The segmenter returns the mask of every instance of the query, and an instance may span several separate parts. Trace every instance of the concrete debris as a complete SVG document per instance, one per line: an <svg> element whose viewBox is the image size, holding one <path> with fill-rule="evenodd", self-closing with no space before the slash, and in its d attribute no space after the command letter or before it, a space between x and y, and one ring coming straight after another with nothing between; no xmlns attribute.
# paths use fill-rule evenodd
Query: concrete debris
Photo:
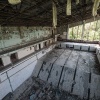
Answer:
<svg viewBox="0 0 100 100"><path fill-rule="evenodd" d="M37 65L36 65L34 70L32 76L26 81L15 91L14 92L13 99L10 100L16 100L16 98L19 100L100 100L100 70L99 72L100 66L95 53L91 53L82 51L78 51L69 49L63 50L65 49L54 49L54 50L44 57L38 61Z"/></svg>
<svg viewBox="0 0 100 100"><path fill-rule="evenodd" d="M53 86L51 82L50 84L37 78L33 77L34 87L33 85L32 91L31 91L29 96L29 100L80 100L78 97L73 95L72 97L72 95L67 93L67 92L64 91L59 89L59 88ZM24 97L20 98L20 99L24 100Z"/></svg>

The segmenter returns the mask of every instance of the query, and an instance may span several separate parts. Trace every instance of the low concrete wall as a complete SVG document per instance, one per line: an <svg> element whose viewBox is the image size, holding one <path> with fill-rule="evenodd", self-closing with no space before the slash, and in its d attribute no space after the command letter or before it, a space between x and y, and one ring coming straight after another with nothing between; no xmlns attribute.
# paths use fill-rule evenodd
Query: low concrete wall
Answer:
<svg viewBox="0 0 100 100"><path fill-rule="evenodd" d="M97 57L100 64L100 46L97 44L89 44L81 43L77 43L71 42L73 43L69 42L58 42L56 46L60 48L65 48L63 49L68 48L72 48L76 50L80 50L92 52L96 52Z"/></svg>
<svg viewBox="0 0 100 100"><path fill-rule="evenodd" d="M16 57L16 59L21 59L31 54L40 49L42 49L46 46L44 46L44 42L48 43L47 44L47 46L51 45L53 40L53 38L52 38L45 40L32 45L30 45L26 47L16 50L8 52L5 53L0 55L0 57L2 60L3 66L5 67L10 64L12 63L11 57L12 56L10 55L15 53ZM39 45L40 43L40 47L39 49ZM51 44L50 42L51 40ZM1 66L0 65L0 67L1 67Z"/></svg>
<svg viewBox="0 0 100 100"><path fill-rule="evenodd" d="M79 43L65 42L59 42L57 45L57 47L64 48L72 48L76 50L81 50L85 51L96 52L96 47L97 49L98 44L91 44Z"/></svg>
<svg viewBox="0 0 100 100"><path fill-rule="evenodd" d="M14 65L13 65L8 69L2 72L0 72L0 100L10 92L12 92L18 87L27 79L30 77L34 69L38 59L40 58L50 51L55 47L55 45L51 45L51 46L45 49L44 49L37 53L32 55L29 57L25 59Z"/></svg>

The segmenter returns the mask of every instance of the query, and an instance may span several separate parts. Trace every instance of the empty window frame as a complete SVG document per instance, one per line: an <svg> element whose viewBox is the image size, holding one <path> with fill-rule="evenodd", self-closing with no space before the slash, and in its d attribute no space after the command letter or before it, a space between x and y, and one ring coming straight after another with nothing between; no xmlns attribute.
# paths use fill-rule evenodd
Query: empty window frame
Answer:
<svg viewBox="0 0 100 100"><path fill-rule="evenodd" d="M10 55L10 60L11 58L12 63L17 61L18 60L17 57L16 53L14 53Z"/></svg>
<svg viewBox="0 0 100 100"><path fill-rule="evenodd" d="M100 39L100 20L97 20L97 21L86 23L85 23L84 27L83 25L79 25L74 27L69 28L69 39L74 40L78 40L91 41L99 41Z"/></svg>
<svg viewBox="0 0 100 100"><path fill-rule="evenodd" d="M0 58L0 67L4 66L3 65L2 58Z"/></svg>

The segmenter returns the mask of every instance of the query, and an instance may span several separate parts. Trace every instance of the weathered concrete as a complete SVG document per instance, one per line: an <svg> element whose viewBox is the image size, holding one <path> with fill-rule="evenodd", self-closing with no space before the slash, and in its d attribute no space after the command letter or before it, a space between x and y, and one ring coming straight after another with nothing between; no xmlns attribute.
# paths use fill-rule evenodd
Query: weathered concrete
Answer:
<svg viewBox="0 0 100 100"><path fill-rule="evenodd" d="M48 100L51 98L53 100L88 100L99 100L100 98L100 75L99 66L100 68L99 62L97 62L96 54L94 53L85 52L81 51L78 50L78 51L67 49L68 50L62 49L54 49L53 51L48 54L44 56L40 59L35 67L31 77L30 78L28 82L28 80L24 83L23 83L22 87L20 87L14 91L14 97L18 99L18 98L21 99L28 100L29 96L30 98L30 100L33 98L35 98L35 100L41 100L45 98L46 96L46 100ZM55 92L50 92L49 92L48 88L49 90L52 86L56 88ZM70 98L67 94L65 98L64 91L63 93L60 91L63 90L70 94ZM51 96L49 95L53 93L55 95L53 96ZM78 96L79 98L74 97L74 95ZM52 98L56 96L56 99ZM19 92L17 96L17 94L18 90ZM46 95L45 93L46 90ZM29 81L29 85L28 83ZM35 77L37 78L34 78ZM49 83L51 84L48 84ZM62 90L59 90L60 89Z"/></svg>
<svg viewBox="0 0 100 100"><path fill-rule="evenodd" d="M32 77L30 78L26 81L17 89L16 90L15 92L14 90L14 94L12 98L10 99L13 100L19 99L22 100L45 100L43 99L48 100L80 100L80 98L76 97L78 96L68 94L67 92L59 89L50 84L49 84L46 82L34 77ZM24 91L21 91L22 90Z"/></svg>
<svg viewBox="0 0 100 100"><path fill-rule="evenodd" d="M28 28L23 26L21 27L1 27L0 34L0 49L6 48L18 45L24 44L30 41L36 41L38 38L38 40L42 38L49 37L52 35L52 28L50 27L28 27Z"/></svg>
<svg viewBox="0 0 100 100"><path fill-rule="evenodd" d="M99 83L100 85L99 79L99 75L97 74L100 74L99 67L99 62L97 62L97 59L95 53L91 53L82 51L68 50L64 49L65 51L64 50L60 56L57 55L56 57L57 60L52 64L54 65L50 65L50 61L52 62L53 59L55 59L55 55L51 55L53 54L53 52L59 52L55 50L49 54L47 56L43 57L43 60L41 57L41 61L45 61L45 66L44 64L39 74L39 78L44 80L47 81L56 87L60 87L59 88L64 90L74 95L76 95L80 97L82 100L83 98L86 99L93 98L93 95L96 90L97 89L92 87L94 86L91 84L96 84L97 87ZM96 96L94 100L97 98L100 98L99 93L100 89L98 87L98 93L96 93ZM96 79L98 79L97 83L94 82L96 82L94 78L92 80L92 74L95 74ZM60 53L63 49L59 49L57 50L61 50ZM56 53L54 53L54 54L58 54ZM50 55L50 60L49 58ZM48 78L46 77L49 76Z"/></svg>
<svg viewBox="0 0 100 100"><path fill-rule="evenodd" d="M51 47L51 46L47 48L44 48L46 49L40 51L35 54L33 54L23 59L16 63L9 66L9 68L0 72L0 100L10 92L12 92L20 86L24 81L30 77L34 69L35 73L34 71L34 76L38 74L39 73L38 71L39 67L41 67L40 65L36 71L35 66L36 65L38 60L47 53L50 52L48 51L53 49L54 46L52 46L52 49L50 49ZM42 53L44 50L46 53ZM41 66L41 63L40 64Z"/></svg>
<svg viewBox="0 0 100 100"><path fill-rule="evenodd" d="M1 58L4 66L11 64L11 60L9 56L4 56Z"/></svg>
<svg viewBox="0 0 100 100"><path fill-rule="evenodd" d="M72 87L72 85L74 81L73 79L74 79L75 70L77 66L77 63L79 54L78 53L80 52L76 51L72 51L71 55L69 57L64 66L64 68L61 79L59 87L68 92L71 93Z"/></svg>

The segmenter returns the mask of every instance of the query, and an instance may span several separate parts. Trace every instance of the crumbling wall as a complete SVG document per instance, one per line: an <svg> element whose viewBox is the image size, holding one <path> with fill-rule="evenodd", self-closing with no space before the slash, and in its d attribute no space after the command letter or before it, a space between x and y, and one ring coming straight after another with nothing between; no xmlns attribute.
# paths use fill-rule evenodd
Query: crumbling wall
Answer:
<svg viewBox="0 0 100 100"><path fill-rule="evenodd" d="M52 35L52 28L50 27L27 27L21 26L23 27L0 27L0 49L3 48L12 46L20 44L22 44L26 43L30 41L35 41L35 40L44 38L49 37Z"/></svg>

